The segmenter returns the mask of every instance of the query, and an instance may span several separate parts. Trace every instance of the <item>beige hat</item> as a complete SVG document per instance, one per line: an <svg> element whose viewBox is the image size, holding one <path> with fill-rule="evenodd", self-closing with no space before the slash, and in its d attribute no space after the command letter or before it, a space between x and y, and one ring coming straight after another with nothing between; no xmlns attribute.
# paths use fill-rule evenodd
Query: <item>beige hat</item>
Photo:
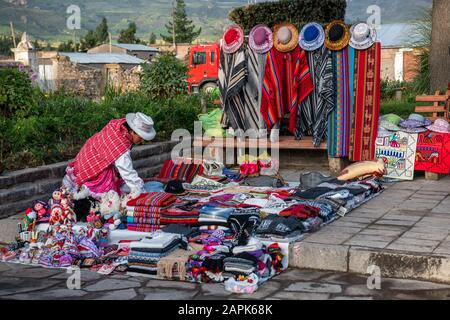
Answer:
<svg viewBox="0 0 450 320"><path fill-rule="evenodd" d="M141 138L147 141L153 140L156 135L156 132L153 126L154 124L152 118L140 112L136 113L130 113L126 115L126 120L131 129L137 133Z"/></svg>
<svg viewBox="0 0 450 320"><path fill-rule="evenodd" d="M295 49L298 45L299 33L297 29L293 24L286 22L278 24L274 27L274 45L277 50L284 53L289 52Z"/></svg>

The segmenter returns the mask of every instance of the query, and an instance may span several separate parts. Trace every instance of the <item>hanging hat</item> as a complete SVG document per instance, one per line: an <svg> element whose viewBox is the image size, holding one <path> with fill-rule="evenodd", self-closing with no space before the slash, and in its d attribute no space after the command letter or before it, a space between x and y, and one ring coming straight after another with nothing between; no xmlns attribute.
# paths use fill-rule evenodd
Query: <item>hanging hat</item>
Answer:
<svg viewBox="0 0 450 320"><path fill-rule="evenodd" d="M298 44L298 38L299 36L297 28L293 24L286 22L278 24L274 28L274 45L277 50L284 53L289 52L295 49Z"/></svg>
<svg viewBox="0 0 450 320"><path fill-rule="evenodd" d="M154 124L152 118L140 112L136 113L130 113L126 115L126 120L131 129L143 139L147 141L153 140L156 135L156 132L153 126Z"/></svg>
<svg viewBox="0 0 450 320"><path fill-rule="evenodd" d="M313 51L318 49L324 44L325 38L325 33L323 27L317 23L313 22L305 25L300 33L299 44L301 48L307 51Z"/></svg>
<svg viewBox="0 0 450 320"><path fill-rule="evenodd" d="M344 49L349 44L350 38L350 32L347 25L342 21L333 21L326 27L325 32L325 44L327 48L334 51L338 51Z"/></svg>
<svg viewBox="0 0 450 320"><path fill-rule="evenodd" d="M406 128L417 128L429 126L433 123L430 120L419 114L412 114L405 120L400 122L400 126Z"/></svg>
<svg viewBox="0 0 450 320"><path fill-rule="evenodd" d="M254 27L251 31L249 35L249 46L254 52L262 54L266 53L272 49L273 45L273 34L270 28L265 25L259 24Z"/></svg>
<svg viewBox="0 0 450 320"><path fill-rule="evenodd" d="M387 130L392 131L400 131L403 129L398 126L399 124L403 119L400 117L394 114L390 114L380 117L380 119L379 126Z"/></svg>
<svg viewBox="0 0 450 320"><path fill-rule="evenodd" d="M364 50L369 48L373 45L377 38L377 34L375 28L371 27L366 23L360 23L353 25L350 29L351 36L350 41L350 46L358 50Z"/></svg>
<svg viewBox="0 0 450 320"><path fill-rule="evenodd" d="M244 32L242 28L238 25L232 25L228 27L227 27L223 35L223 37L222 48L225 53L231 54L236 52L240 49L244 42Z"/></svg>
<svg viewBox="0 0 450 320"><path fill-rule="evenodd" d="M436 119L433 125L427 126L427 129L434 132L443 133L450 133L450 125L446 120L442 119Z"/></svg>

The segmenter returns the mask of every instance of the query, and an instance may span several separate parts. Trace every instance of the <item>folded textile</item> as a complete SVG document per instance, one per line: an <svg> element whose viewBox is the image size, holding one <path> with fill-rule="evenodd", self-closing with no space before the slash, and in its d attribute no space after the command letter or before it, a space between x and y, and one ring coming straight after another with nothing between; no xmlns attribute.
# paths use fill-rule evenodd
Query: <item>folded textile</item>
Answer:
<svg viewBox="0 0 450 320"><path fill-rule="evenodd" d="M151 192L149 193L143 193L138 197L127 202L127 206L137 206L158 207L166 207L172 204L176 201L176 197L169 193L161 192Z"/></svg>
<svg viewBox="0 0 450 320"><path fill-rule="evenodd" d="M179 208L171 208L169 207L168 209L164 211L164 215L167 216L198 216L199 214L199 210L190 210L192 211L183 210Z"/></svg>
<svg viewBox="0 0 450 320"><path fill-rule="evenodd" d="M168 207L163 207L143 206L127 206L127 209L126 207L127 212L137 213L141 213L141 214L145 213L149 214L154 213L159 213L164 212L166 211Z"/></svg>
<svg viewBox="0 0 450 320"><path fill-rule="evenodd" d="M127 227L127 229L131 231L142 232L151 232L156 231L160 229L160 225L142 224L128 224Z"/></svg>
<svg viewBox="0 0 450 320"><path fill-rule="evenodd" d="M309 206L304 204L297 204L281 211L279 215L284 217L293 216L300 219L305 219L318 216L320 212L320 209L316 207Z"/></svg>
<svg viewBox="0 0 450 320"><path fill-rule="evenodd" d="M207 215L208 216L215 216L227 219L235 210L234 208L218 207L220 206L204 205L200 210L200 217Z"/></svg>
<svg viewBox="0 0 450 320"><path fill-rule="evenodd" d="M130 249L139 248L158 249L162 249L166 247L176 240L181 238L180 237L179 235L175 234L166 233L159 231L160 232L155 232L149 236L139 241L135 241L130 243Z"/></svg>
<svg viewBox="0 0 450 320"><path fill-rule="evenodd" d="M301 221L293 216L289 217L283 217L276 215L270 215L265 219L263 220L259 226L256 231L257 234L271 234L275 235L286 236L296 230L302 227Z"/></svg>
<svg viewBox="0 0 450 320"><path fill-rule="evenodd" d="M198 219L197 218L189 217L161 217L160 220L160 224L165 225L177 224L184 225L182 224L189 225L195 225L199 223Z"/></svg>
<svg viewBox="0 0 450 320"><path fill-rule="evenodd" d="M127 223L130 224L147 224L158 225L161 223L159 217L155 218L137 217L133 217L127 216Z"/></svg>
<svg viewBox="0 0 450 320"><path fill-rule="evenodd" d="M258 239L254 238L250 238L247 245L243 246L237 246L232 249L234 250L232 250L235 255L245 252L251 252L259 250L261 250L263 246L262 243Z"/></svg>
<svg viewBox="0 0 450 320"><path fill-rule="evenodd" d="M236 210L232 213L228 219L228 223L234 235L234 238L237 245L245 245L254 232L261 221L260 214L260 209L253 207L249 208L240 208Z"/></svg>
<svg viewBox="0 0 450 320"><path fill-rule="evenodd" d="M166 233L170 233L188 237L192 237L192 236L200 234L200 233L198 228L194 228L190 226L179 224L171 224L161 229L162 232Z"/></svg>

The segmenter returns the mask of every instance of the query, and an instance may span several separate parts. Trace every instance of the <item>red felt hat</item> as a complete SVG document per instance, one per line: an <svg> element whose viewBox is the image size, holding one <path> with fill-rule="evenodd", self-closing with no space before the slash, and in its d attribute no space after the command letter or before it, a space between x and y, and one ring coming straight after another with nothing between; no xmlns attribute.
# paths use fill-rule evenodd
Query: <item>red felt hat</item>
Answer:
<svg viewBox="0 0 450 320"><path fill-rule="evenodd" d="M232 25L232 26L227 27L223 35L223 39L222 48L224 52L230 54L234 53L240 49L244 42L244 32L242 28L240 26L236 25Z"/></svg>

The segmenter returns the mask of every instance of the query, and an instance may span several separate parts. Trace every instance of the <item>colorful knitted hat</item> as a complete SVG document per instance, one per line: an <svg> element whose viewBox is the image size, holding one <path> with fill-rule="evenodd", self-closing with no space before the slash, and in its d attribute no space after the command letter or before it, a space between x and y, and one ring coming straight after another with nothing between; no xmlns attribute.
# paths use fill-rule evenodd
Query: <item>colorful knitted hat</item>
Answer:
<svg viewBox="0 0 450 320"><path fill-rule="evenodd" d="M252 29L249 36L249 45L252 50L257 53L262 54L266 53L272 49L273 45L273 34L270 28L265 25L259 24Z"/></svg>
<svg viewBox="0 0 450 320"><path fill-rule="evenodd" d="M325 44L328 49L335 51L339 51L343 49L348 46L350 39L350 32L348 26L342 21L337 20L332 22L326 27L325 32Z"/></svg>
<svg viewBox="0 0 450 320"><path fill-rule="evenodd" d="M244 32L242 28L238 25L232 25L228 27L227 27L223 35L223 37L222 48L225 53L231 54L236 52L240 49L244 42Z"/></svg>
<svg viewBox="0 0 450 320"><path fill-rule="evenodd" d="M323 27L317 23L313 22L305 25L302 30L300 34L299 40L299 44L301 48L307 51L313 51L319 49L324 44L325 38L325 33Z"/></svg>

